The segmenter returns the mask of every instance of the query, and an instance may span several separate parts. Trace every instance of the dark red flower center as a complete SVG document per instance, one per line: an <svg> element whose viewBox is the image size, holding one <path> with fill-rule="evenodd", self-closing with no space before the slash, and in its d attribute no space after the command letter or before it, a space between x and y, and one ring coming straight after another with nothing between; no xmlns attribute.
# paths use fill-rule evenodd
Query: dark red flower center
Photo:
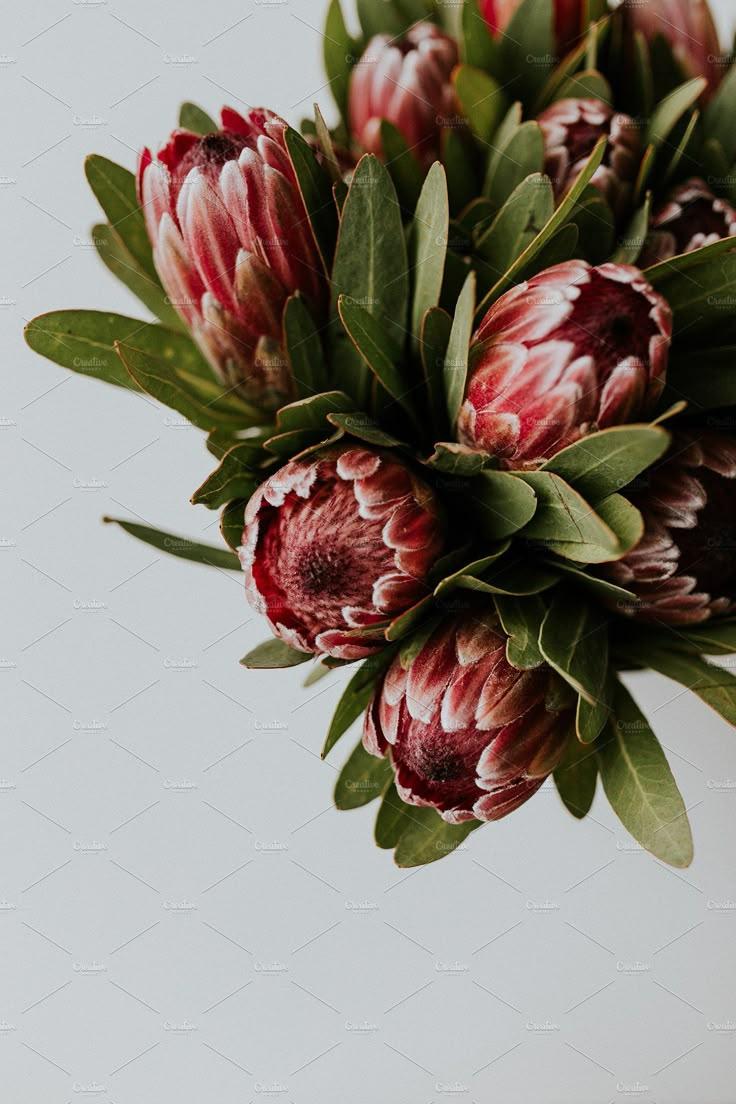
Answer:
<svg viewBox="0 0 736 1104"><path fill-rule="evenodd" d="M679 215L662 223L659 229L670 232L675 240L678 253L686 251L695 235L702 234L707 236L716 235L721 239L729 236L730 226L724 210L717 210L715 197L701 196L686 205Z"/></svg>
<svg viewBox="0 0 736 1104"><path fill-rule="evenodd" d="M398 729L399 735L392 751L393 760L400 773L400 781L416 795L444 810L458 808L471 809L483 792L477 785L477 767L480 757L492 738L492 734L474 727L448 732L443 729L439 714L439 707L429 724L413 719L404 703Z"/></svg>
<svg viewBox="0 0 736 1104"><path fill-rule="evenodd" d="M709 469L700 469L694 473L705 489L708 498L707 505L699 512L697 527L690 529L677 529L673 535L680 552L680 573L696 577L699 591L710 594L712 598L727 597L736 597L736 481L728 479Z"/></svg>
<svg viewBox="0 0 736 1104"><path fill-rule="evenodd" d="M198 168L214 181L218 179L222 166L229 161L238 159L242 151L249 143L247 138L232 131L219 131L202 137L190 144L174 164L169 164L171 178L170 191L172 207L175 211L179 194L189 172L194 168Z"/></svg>
<svg viewBox="0 0 736 1104"><path fill-rule="evenodd" d="M279 509L262 506L258 547L253 566L254 581L266 604L269 618L273 621L306 633L311 644L319 633L328 629L347 628L343 611L348 607L371 611L374 584L382 575L395 569L393 551L381 540L384 521L358 518L358 505L350 481L330 480L317 484L307 500L290 491Z"/></svg>
<svg viewBox="0 0 736 1104"><path fill-rule="evenodd" d="M591 270L589 281L580 284L580 297L574 302L572 314L553 334L554 339L572 342L576 348L576 356L592 356L596 363L601 384L605 383L617 366L625 359L632 358L649 365L651 338L659 332L656 322L650 317L652 306L647 297L628 283L623 283L609 278L595 270Z"/></svg>

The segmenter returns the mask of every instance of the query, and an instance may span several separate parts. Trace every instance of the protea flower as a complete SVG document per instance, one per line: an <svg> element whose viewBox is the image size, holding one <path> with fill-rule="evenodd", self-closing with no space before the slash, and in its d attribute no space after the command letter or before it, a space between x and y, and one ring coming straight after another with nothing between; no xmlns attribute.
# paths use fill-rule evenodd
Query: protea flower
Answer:
<svg viewBox="0 0 736 1104"><path fill-rule="evenodd" d="M654 214L650 223L650 232L639 264L644 267L668 260L675 256L693 251L714 242L736 234L736 211L730 203L715 196L703 179L693 178L673 189L665 203Z"/></svg>
<svg viewBox="0 0 736 1104"><path fill-rule="evenodd" d="M590 182L599 189L615 214L619 217L625 214L630 204L641 155L641 142L638 128L629 116L615 111L601 100L571 98L555 102L539 116L538 121L544 139L545 155L545 171L552 181L556 197L561 200L575 182L600 138L605 135L609 138L603 161Z"/></svg>
<svg viewBox="0 0 736 1104"><path fill-rule="evenodd" d="M386 640L375 627L402 613L428 594L427 578L444 545L444 525L434 492L391 453L356 446L329 449L319 456L289 463L261 486L246 508L241 560L246 577L246 592L251 606L267 617L274 633L296 649L347 659L358 659L379 649Z"/></svg>
<svg viewBox="0 0 736 1104"><path fill-rule="evenodd" d="M677 434L669 455L650 474L647 486L629 496L645 517L645 534L639 545L621 561L606 566L606 576L637 595L638 603L622 607L622 612L642 619L676 625L696 623L736 610L736 441L723 433L711 430Z"/></svg>
<svg viewBox="0 0 736 1104"><path fill-rule="evenodd" d="M288 365L280 349L282 311L288 295L300 290L314 309L318 311L326 295L326 282L285 144L283 119L264 109L253 110L244 117L227 108L222 111L222 130L202 137L185 130L176 130L154 158L146 148L139 161L138 189L159 275L170 299L224 384L237 388L260 409L272 410L292 398L293 389Z"/></svg>
<svg viewBox="0 0 736 1104"><path fill-rule="evenodd" d="M386 119L399 130L421 164L427 167L439 156L442 127L455 123L455 98L451 75L459 60L457 43L432 23L422 22L411 27L403 38L376 36L370 40L364 55L354 68L351 79L349 101L350 130L356 143L366 151L382 156L381 121Z"/></svg>
<svg viewBox="0 0 736 1104"><path fill-rule="evenodd" d="M488 311L471 345L468 385L458 421L458 438L463 443L501 458L508 467L532 467L592 431L631 421L648 412L656 402L664 385L672 327L670 307L635 267L609 263L594 268L580 259L552 267L503 295Z"/></svg>
<svg viewBox="0 0 736 1104"><path fill-rule="evenodd" d="M554 0L554 24L556 48L560 55L564 55L577 44L581 36L587 29L587 5L585 0ZM481 9L492 33L498 35L504 31L522 0L481 0Z"/></svg>
<svg viewBox="0 0 736 1104"><path fill-rule="evenodd" d="M626 37L631 42L636 32L640 31L648 42L660 35L669 43L677 60L688 77L706 77L709 82L706 97L712 94L723 77L722 54L717 28L707 0L624 0L622 10Z"/></svg>
<svg viewBox="0 0 736 1104"><path fill-rule="evenodd" d="M366 750L380 757L390 753L398 793L406 803L436 808L447 822L454 823L475 819L486 821L501 819L531 797L560 760L574 717L563 681L547 667L523 672L510 666L505 657L506 638L492 608L483 607L446 619L428 640L407 671L397 656L379 685L366 716L363 739Z"/></svg>

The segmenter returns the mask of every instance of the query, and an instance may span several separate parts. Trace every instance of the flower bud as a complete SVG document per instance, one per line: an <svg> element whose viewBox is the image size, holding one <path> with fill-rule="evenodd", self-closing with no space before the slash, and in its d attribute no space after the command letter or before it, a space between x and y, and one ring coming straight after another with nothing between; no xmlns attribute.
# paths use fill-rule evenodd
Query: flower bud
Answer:
<svg viewBox="0 0 736 1104"><path fill-rule="evenodd" d="M736 608L736 441L722 432L711 430L677 434L667 458L649 473L647 485L629 496L645 517L645 533L639 545L622 560L606 566L606 577L636 594L638 601L633 606L623 606L622 612L641 619L675 625L697 624L715 615L733 613Z"/></svg>
<svg viewBox="0 0 736 1104"><path fill-rule="evenodd" d="M556 48L560 55L564 55L577 45L581 36L587 31L587 0L554 0L553 5ZM501 34L505 30L511 19L520 5L521 0L481 0L481 10L493 35Z"/></svg>
<svg viewBox="0 0 736 1104"><path fill-rule="evenodd" d="M350 130L356 143L366 151L382 157L381 120L387 120L398 129L421 164L427 168L439 156L442 127L454 122L456 110L452 73L459 60L457 43L432 23L422 22L411 27L402 39L377 35L369 42L364 55L354 68L350 83L349 114Z"/></svg>
<svg viewBox="0 0 736 1104"><path fill-rule="evenodd" d="M493 608L482 606L447 619L429 638L407 671L397 656L379 684L366 717L363 741L368 752L383 757L389 752L400 797L409 804L434 807L449 824L475 819L489 822L505 816L531 797L558 763L575 719L562 679L547 666L527 671L516 670L505 658L506 638Z"/></svg>
<svg viewBox="0 0 736 1104"><path fill-rule="evenodd" d="M642 256L638 262L642 268L669 260L674 256L690 252L736 234L736 209L724 199L716 197L704 181L698 178L693 178L673 189L665 202L653 215L650 222L650 232Z"/></svg>
<svg viewBox="0 0 736 1104"><path fill-rule="evenodd" d="M624 0L622 7L625 37L632 44L636 31L641 32L649 43L659 35L667 41L687 77L706 77L710 83L705 97L713 94L724 74L719 37L715 22L707 0Z"/></svg>
<svg viewBox="0 0 736 1104"><path fill-rule="evenodd" d="M314 310L319 310L326 298L326 282L284 139L285 122L265 109L253 110L243 117L230 109L222 110L222 130L202 137L184 130L174 131L155 159L146 148L139 161L138 190L153 248L154 260L167 294L225 386L236 388L261 410L273 410L293 397L293 383L287 361L281 352L282 312L287 296L300 290Z"/></svg>
<svg viewBox="0 0 736 1104"><path fill-rule="evenodd" d="M272 476L258 489L246 508L241 561L245 572L247 597L253 608L267 617L274 633L298 650L352 660L367 656L386 643L375 627L404 612L431 592L426 581L444 545L444 524L434 491L391 453L357 446L336 447L308 460L292 461Z"/></svg>
<svg viewBox="0 0 736 1104"><path fill-rule="evenodd" d="M600 138L607 135L608 141L603 160L590 182L600 190L617 218L624 216L630 206L641 155L641 141L637 126L629 116L618 112L599 100L570 98L554 103L539 116L538 122L543 135L545 154L545 173L551 178L557 200L564 197L576 181Z"/></svg>
<svg viewBox="0 0 736 1104"><path fill-rule="evenodd" d="M671 308L635 267L609 263L594 268L579 259L552 267L504 294L489 310L473 340L465 399L457 423L460 442L500 458L507 467L533 467L590 432L635 420L653 408L664 385L672 329Z"/></svg>

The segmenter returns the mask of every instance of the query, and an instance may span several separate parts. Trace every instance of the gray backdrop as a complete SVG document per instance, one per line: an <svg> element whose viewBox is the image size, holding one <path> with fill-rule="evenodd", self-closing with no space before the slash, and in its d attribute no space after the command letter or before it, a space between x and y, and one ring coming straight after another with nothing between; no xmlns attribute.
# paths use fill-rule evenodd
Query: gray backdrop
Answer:
<svg viewBox="0 0 736 1104"><path fill-rule="evenodd" d="M683 790L696 837L697 859L689 872L672 872L631 844L600 797L583 827L572 821L550 787L512 818L482 831L452 859L414 873L399 872L371 841L374 809L340 815L331 808L331 790L343 749L325 766L316 754L344 675L303 692L298 673L251 675L238 666L240 655L267 635L249 613L238 577L167 559L99 521L109 512L217 542L215 519L187 501L212 466L201 437L149 401L87 381L36 357L21 344L21 324L43 310L77 306L141 312L98 262L88 238L97 207L83 180L82 157L93 150L132 166L138 146L164 138L184 97L207 106L267 104L295 121L326 93L320 58L324 0L220 0L216 4L41 0L4 9L0 80L7 133L0 156L3 271L0 289L3 389L0 423L2 478L0 675L5 701L0 764L0 1062L4 1100L51 1104L89 1098L105 1104L187 1104L272 1097L301 1104L504 1099L551 1101L732 1101L736 1016L734 837L736 826L736 742L728 726L664 678L636 677L631 684L654 720Z"/></svg>

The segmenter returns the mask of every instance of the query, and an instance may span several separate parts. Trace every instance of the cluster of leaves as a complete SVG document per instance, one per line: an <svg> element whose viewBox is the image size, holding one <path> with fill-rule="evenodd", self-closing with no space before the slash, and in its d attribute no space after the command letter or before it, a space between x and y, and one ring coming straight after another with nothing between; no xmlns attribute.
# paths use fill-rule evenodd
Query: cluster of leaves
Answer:
<svg viewBox="0 0 736 1104"><path fill-rule="evenodd" d="M289 299L283 314L283 345L298 397L270 419L232 390L224 392L169 302L157 276L132 173L97 155L87 161L87 178L108 220L93 231L103 261L159 321L82 310L50 313L30 323L26 339L37 352L74 371L150 395L202 430L218 466L194 493L192 502L220 512L227 551L180 540L142 525L119 522L136 537L191 560L238 571L244 505L260 483L287 462L348 438L399 451L434 483L452 515L459 546L437 565L431 591L419 605L381 627L387 647L356 670L340 701L325 744L324 755L364 712L378 679L396 652L409 665L445 611L470 591L494 602L508 637L508 661L522 670L550 663L577 695L576 731L554 780L569 811L582 818L591 806L598 774L617 814L638 841L668 863L687 865L692 847L684 806L656 737L619 680L620 669L649 666L692 689L730 721L736 724L736 680L701 657L736 652L736 623L726 621L692 633L636 629L617 614L634 596L599 577L598 566L624 557L640 540L644 523L625 490L668 451L670 420L736 404L736 376L730 368L736 336L736 312L728 304L736 279L733 241L720 242L648 270L647 276L673 307L675 334L667 395L653 422L601 431L558 453L538 471L504 471L494 458L456 444L455 423L464 394L472 332L489 306L513 285L569 257L637 263L646 235L650 210L674 182L735 161L736 78L731 72L704 113L698 105L704 82L683 80L663 43L639 43L638 79L642 83L656 49L655 82L636 99L646 142L631 224L618 238L613 215L591 180L606 151L602 139L564 200L556 206L551 183L544 175L542 137L535 117L544 106L567 96L592 96L621 106L621 47L604 3L590 0L591 30L580 46L560 62L553 60L552 0L524 0L505 38L492 39L474 0L455 7L463 61L454 74L458 106L468 125L447 127L442 157L425 176L396 128L383 124L385 164L369 154L344 181L334 146L347 143L346 117L350 70L373 34L400 35L413 21L438 16L430 0L358 1L363 39L350 36L338 0L331 0L325 34L325 63L342 122L330 133L321 114L286 135L288 150L332 292L327 318L314 318L298 294ZM444 857L476 826L449 827L433 811L406 807L397 797L388 763L371 757L358 745L340 775L335 802L350 809L382 796L375 837L404 866ZM293 667L311 658L271 640L242 660L250 668ZM204 135L217 126L199 107L185 104L180 125ZM309 683L340 663L328 659L311 671Z"/></svg>

